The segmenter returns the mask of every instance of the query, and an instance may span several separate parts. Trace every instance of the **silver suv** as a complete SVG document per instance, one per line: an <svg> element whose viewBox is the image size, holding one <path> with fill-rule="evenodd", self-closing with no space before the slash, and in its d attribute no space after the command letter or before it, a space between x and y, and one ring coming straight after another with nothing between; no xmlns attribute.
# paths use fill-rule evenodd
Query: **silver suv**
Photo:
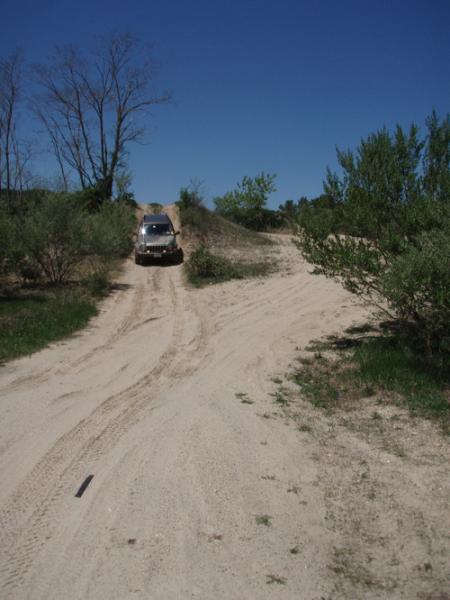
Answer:
<svg viewBox="0 0 450 600"><path fill-rule="evenodd" d="M142 265L149 259L157 259L168 260L175 263L180 263L183 259L183 254L182 250L177 243L176 237L181 232L175 231L171 221L168 215L164 213L159 214L145 215L139 225L135 247L135 260L136 264Z"/></svg>

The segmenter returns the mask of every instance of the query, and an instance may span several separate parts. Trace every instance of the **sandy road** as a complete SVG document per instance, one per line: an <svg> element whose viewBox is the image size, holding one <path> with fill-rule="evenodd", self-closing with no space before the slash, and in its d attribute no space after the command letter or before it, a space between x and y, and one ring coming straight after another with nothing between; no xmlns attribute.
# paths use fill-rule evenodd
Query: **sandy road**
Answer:
<svg viewBox="0 0 450 600"><path fill-rule="evenodd" d="M17 599L174 599L195 598L258 599L280 597L310 600L350 597L337 586L331 564L341 532L327 521L330 510L329 486L317 454L330 438L323 423L323 440L310 440L288 421L270 418L274 376L285 373L297 347L360 320L364 313L340 287L321 277L312 277L286 238L277 249L286 268L267 279L228 283L197 291L186 287L181 266L137 266L129 260L115 292L103 303L100 315L81 334L32 356L8 364L0 369L0 554L0 598ZM363 598L409 597L401 591L383 597L384 586L369 590ZM87 475L95 475L81 499L74 496ZM235 394L245 393L253 404L243 404ZM256 522L266 514L268 525Z"/></svg>

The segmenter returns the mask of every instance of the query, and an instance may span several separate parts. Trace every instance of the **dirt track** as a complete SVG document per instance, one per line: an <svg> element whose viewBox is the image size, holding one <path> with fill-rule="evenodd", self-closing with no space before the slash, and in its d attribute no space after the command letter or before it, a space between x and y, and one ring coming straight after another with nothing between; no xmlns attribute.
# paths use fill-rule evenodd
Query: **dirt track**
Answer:
<svg viewBox="0 0 450 600"><path fill-rule="evenodd" d="M181 266L138 267L128 260L116 291L103 303L100 315L80 334L34 355L0 367L1 422L0 431L0 598L41 599L260 599L277 597L313 600L344 598L443 598L448 542L444 532L450 521L444 509L449 495L448 452L430 425L418 426L415 433L424 445L433 443L433 458L412 460L402 468L402 459L369 445L358 436L305 405L305 418L311 425L309 433L299 431L292 420L274 414L272 378L285 374L299 347L324 334L338 332L363 318L364 312L340 287L324 278L310 275L287 238L281 238L277 248L284 270L266 279L242 281L196 290L186 287ZM369 480L382 495L368 500L358 485L362 461L373 478ZM89 474L95 475L81 499L73 496ZM370 546L379 576L368 581L374 563L365 560ZM235 394L246 393L254 404L243 404ZM361 526L353 530L355 519L346 517L346 508L355 515ZM256 521L264 515L270 516L267 526ZM425 506L432 489L433 503Z"/></svg>

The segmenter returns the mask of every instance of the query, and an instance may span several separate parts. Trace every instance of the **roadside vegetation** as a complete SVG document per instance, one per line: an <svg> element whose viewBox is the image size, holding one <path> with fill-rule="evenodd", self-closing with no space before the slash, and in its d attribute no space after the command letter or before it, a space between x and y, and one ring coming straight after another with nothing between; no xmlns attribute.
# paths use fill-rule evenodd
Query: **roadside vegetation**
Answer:
<svg viewBox="0 0 450 600"><path fill-rule="evenodd" d="M450 397L449 367L450 363L450 116L441 120L433 113L426 121L426 134L421 137L415 124L406 132L399 125L393 135L384 129L362 141L355 152L337 151L342 174L328 172L323 196L312 203L299 201L294 219L298 226L298 245L305 258L315 267L315 271L339 281L347 290L377 306L378 317L389 319L389 326L375 335L358 341L353 348L339 351L338 358L327 359L319 352L313 361L306 361L297 378L304 393L320 406L333 406L352 394L373 392L406 403L413 412L448 420Z"/></svg>
<svg viewBox="0 0 450 600"><path fill-rule="evenodd" d="M86 207L86 193L58 194L40 190L26 194L26 198L9 209L3 205L0 211L0 362L36 351L50 342L64 337L84 326L95 313L98 299L108 292L111 272L116 269L119 261L128 255L131 249L131 238L135 223L134 209L125 201L105 201L95 211Z"/></svg>
<svg viewBox="0 0 450 600"><path fill-rule="evenodd" d="M276 191L275 183L276 175L262 172L253 178L246 176L239 182L234 190L227 192L224 196L215 198L214 202L217 214L221 215L231 221L239 224L248 229L256 231L271 231L278 230L286 225L284 217L280 212L268 209L267 204L270 194Z"/></svg>
<svg viewBox="0 0 450 600"><path fill-rule="evenodd" d="M292 380L299 386L301 395L311 401L313 405L328 411L357 409L362 400L370 398L378 405L394 404L408 408L412 415L430 418L439 422L446 432L450 431L450 373L444 361L445 357L438 354L425 361L422 352L407 336L401 335L390 322L381 328L368 326L347 329L345 336L328 338L311 343L300 360L300 365L291 375Z"/></svg>
<svg viewBox="0 0 450 600"><path fill-rule="evenodd" d="M204 206L202 198L197 186L189 188L183 188L180 192L180 198L177 204L183 229L193 241L194 247L186 264L186 270L189 282L198 287L208 284L224 282L229 280L266 275L274 270L274 264L273 259L268 257L268 252L272 244L271 240L257 232L249 230L217 214L210 211Z"/></svg>

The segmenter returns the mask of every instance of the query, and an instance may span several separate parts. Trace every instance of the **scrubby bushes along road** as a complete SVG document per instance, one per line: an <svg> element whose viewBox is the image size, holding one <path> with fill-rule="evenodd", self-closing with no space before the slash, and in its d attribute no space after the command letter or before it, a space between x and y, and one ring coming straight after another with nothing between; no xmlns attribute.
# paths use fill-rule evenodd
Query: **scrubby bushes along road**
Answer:
<svg viewBox="0 0 450 600"><path fill-rule="evenodd" d="M299 246L303 254L323 274L340 280L347 289L358 295L369 298L404 324L405 330L412 331L427 355L450 351L450 120L449 116L440 121L434 112L427 121L426 135L422 138L414 124L407 133L399 126L393 135L385 129L362 140L355 153L350 151L338 151L338 158L343 175L328 172L325 187L328 206L305 206L298 216L300 227Z"/></svg>
<svg viewBox="0 0 450 600"><path fill-rule="evenodd" d="M26 200L12 212L4 206L0 206L0 361L37 350L51 341L65 336L85 325L89 319L96 311L96 300L108 289L108 276L117 261L130 253L136 218L132 207L121 201L106 201L94 212L89 211L79 194L57 194L39 191L28 196Z"/></svg>
<svg viewBox="0 0 450 600"><path fill-rule="evenodd" d="M0 211L0 267L2 275L13 274L20 278L60 285L72 278L79 279L82 274L106 269L112 260L127 256L131 249L131 234L136 220L131 209L121 202L105 202L97 212L90 213L81 206L76 194L40 193L18 212L12 213L4 209ZM8 284L8 280L2 279L3 287Z"/></svg>

